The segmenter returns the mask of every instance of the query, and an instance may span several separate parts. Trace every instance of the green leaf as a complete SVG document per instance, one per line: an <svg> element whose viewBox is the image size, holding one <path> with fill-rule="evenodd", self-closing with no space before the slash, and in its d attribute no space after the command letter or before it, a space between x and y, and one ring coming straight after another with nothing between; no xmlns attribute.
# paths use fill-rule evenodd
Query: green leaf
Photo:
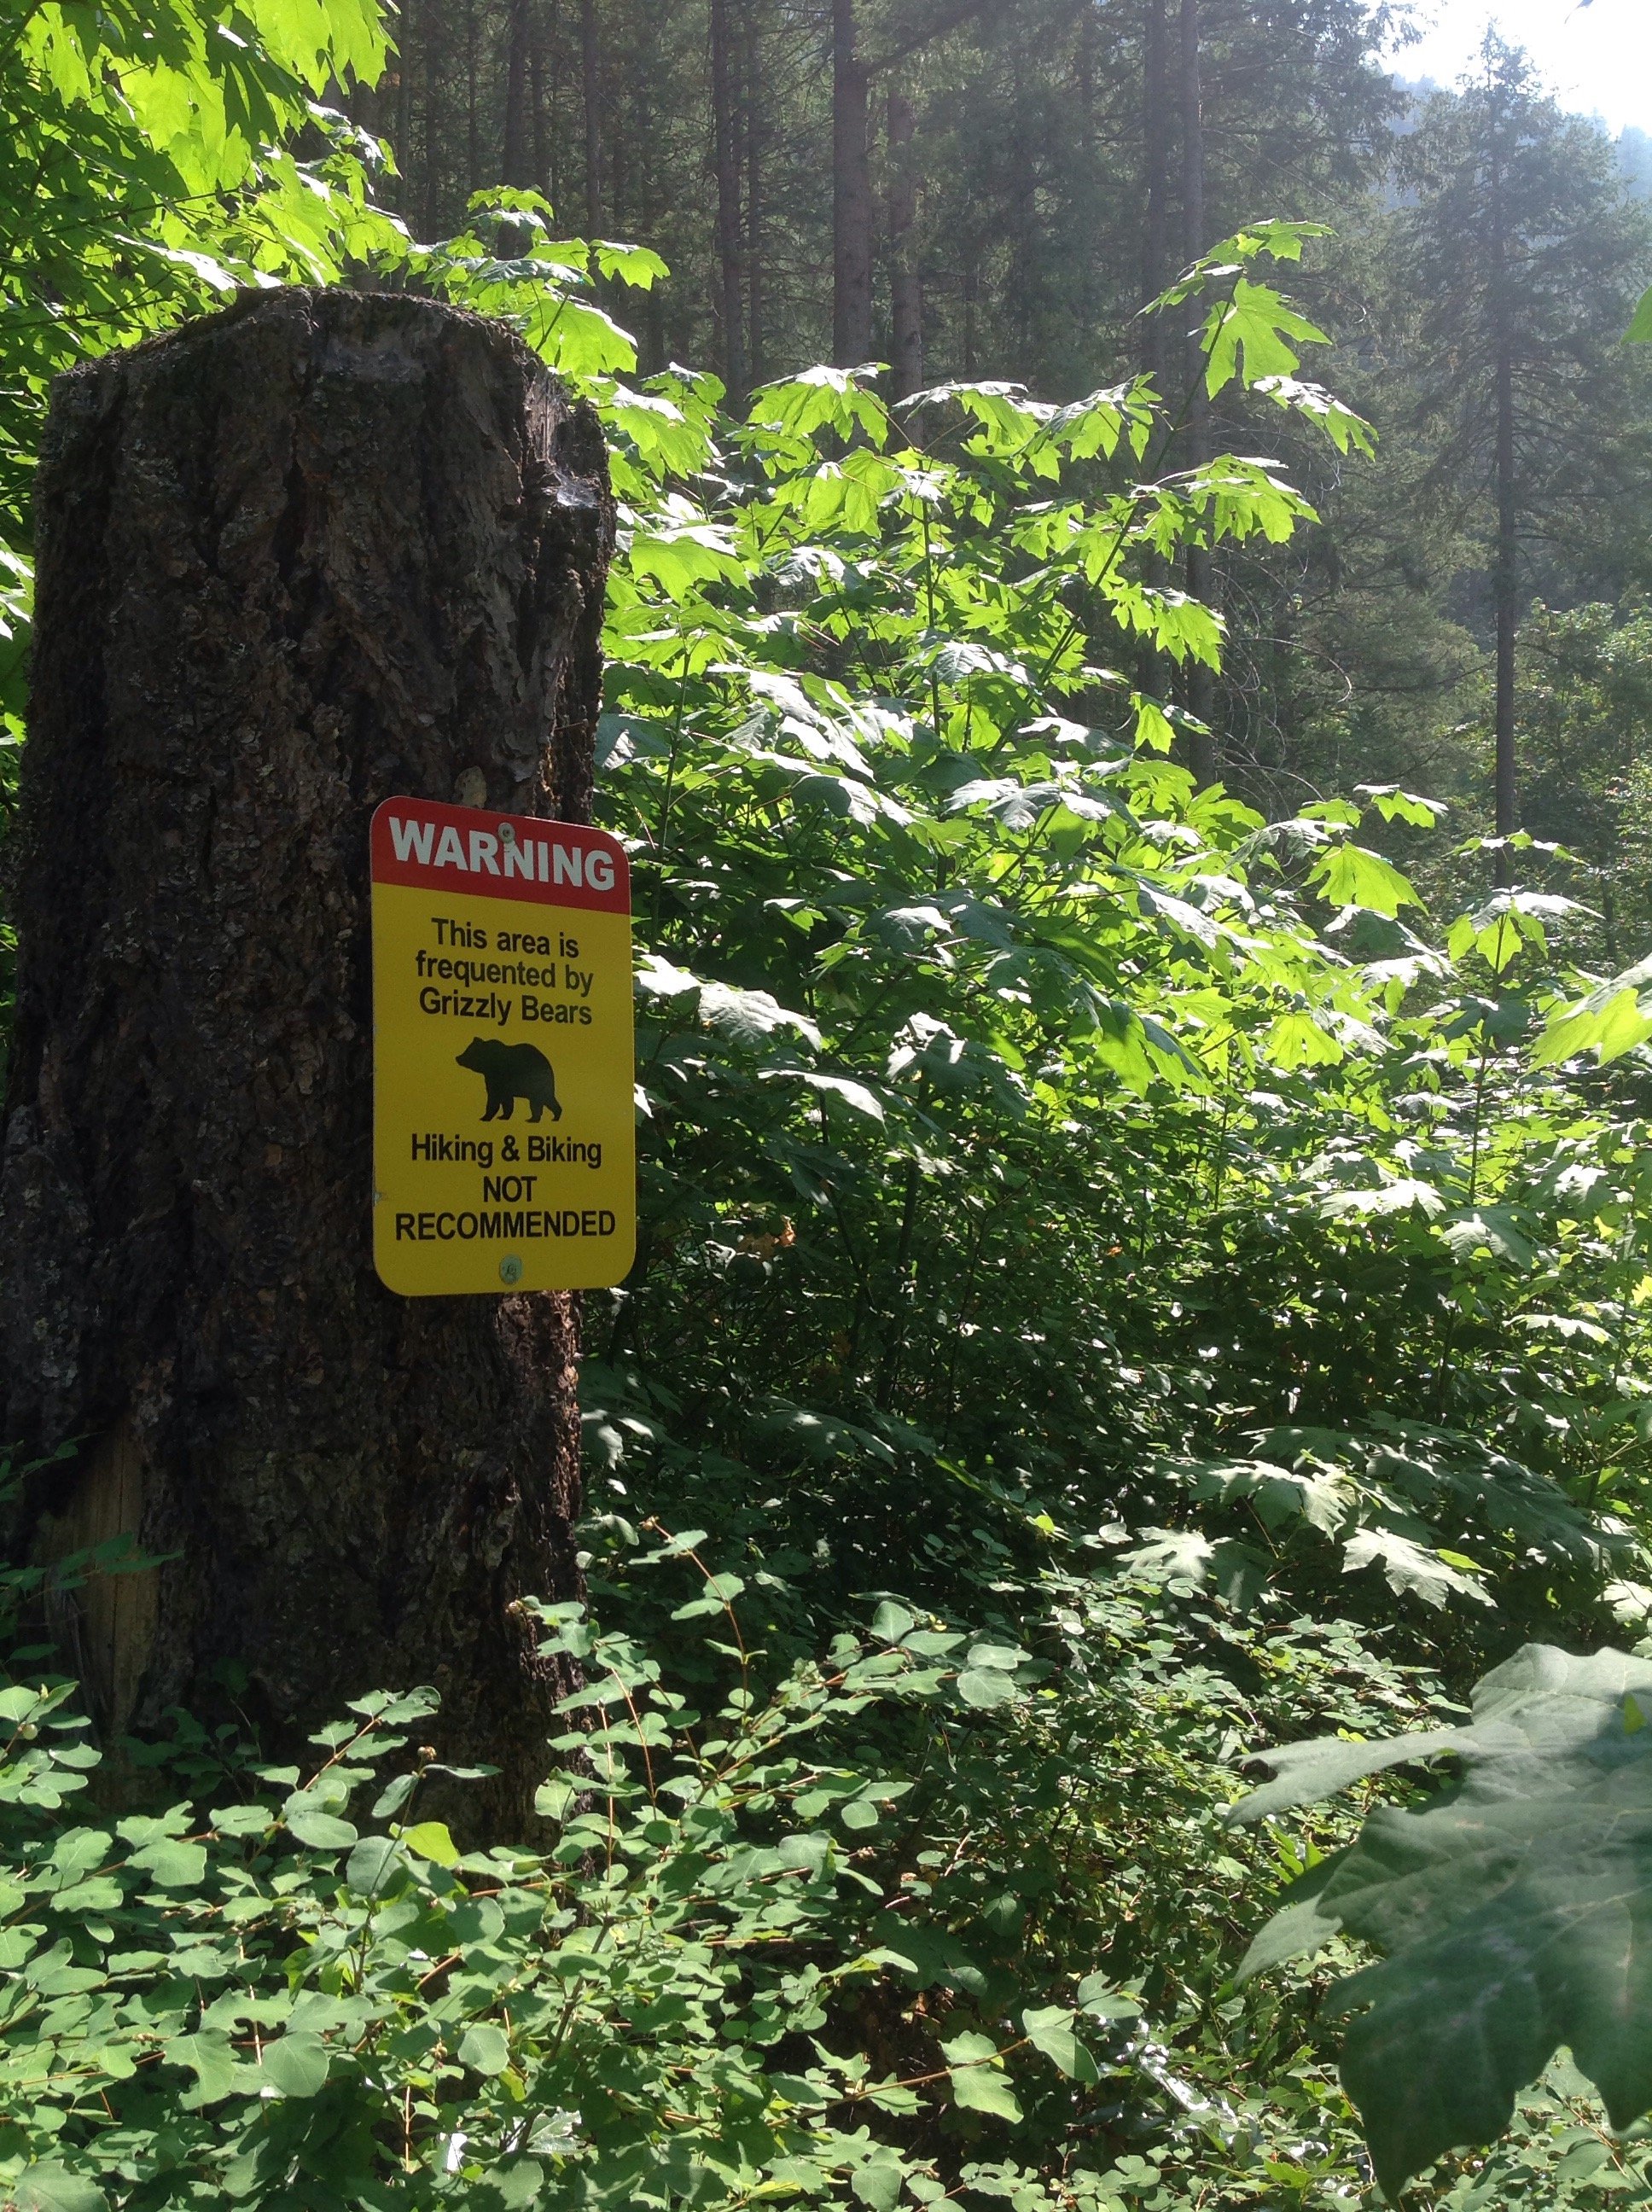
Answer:
<svg viewBox="0 0 1652 2212"><path fill-rule="evenodd" d="M287 1798L282 1815L290 1833L300 1844L319 1850L334 1850L350 1848L357 1842L358 1832L353 1825L331 1811L324 1802L305 1792L295 1793Z"/></svg>
<svg viewBox="0 0 1652 2212"><path fill-rule="evenodd" d="M891 2157L875 2157L853 2171L849 2182L853 2196L872 2212L893 2212L899 2201L904 2176L903 2167Z"/></svg>
<svg viewBox="0 0 1652 2212"><path fill-rule="evenodd" d="M1242 1612L1253 1602L1267 1580L1268 1563L1265 1556L1242 1542L1225 1538L1213 1541L1197 1530L1149 1528L1141 1531L1145 1541L1121 1555L1121 1564L1152 1580L1199 1583L1212 1580L1225 1600Z"/></svg>
<svg viewBox="0 0 1652 2212"><path fill-rule="evenodd" d="M151 1844L133 1853L130 1863L136 1869L148 1872L156 1887L189 1890L199 1884L206 1873L207 1856L204 1847L173 1838Z"/></svg>
<svg viewBox="0 0 1652 2212"><path fill-rule="evenodd" d="M941 2049L950 2065L959 2066L984 2063L997 2063L999 2057L999 2046L993 2039L975 2030L967 2030L942 2043Z"/></svg>
<svg viewBox="0 0 1652 2212"><path fill-rule="evenodd" d="M226 2035L204 2028L197 2033L173 2037L164 2046L165 2056L171 2063L190 2067L197 2076L197 2087L185 2100L187 2106L206 2106L232 2094L242 2085L243 2070Z"/></svg>
<svg viewBox="0 0 1652 2212"><path fill-rule="evenodd" d="M1032 2046L1051 2060L1067 2075L1088 2085L1099 2080L1099 2071L1091 2053L1078 2041L1073 2027L1074 2014L1070 2008L1060 2007L1030 2008L1023 2013L1023 2027Z"/></svg>
<svg viewBox="0 0 1652 2212"><path fill-rule="evenodd" d="M1417 1178L1397 1177L1392 1181L1370 1188L1339 1191L1327 1195L1320 1203L1320 1210L1328 1219L1354 1216L1380 1218L1416 1210L1431 1218L1444 1211L1445 1200L1433 1185Z"/></svg>
<svg viewBox="0 0 1652 2212"><path fill-rule="evenodd" d="M84 2176L73 2174L60 2165L47 2162L31 2166L6 2187L20 2212L107 2212L108 2201L103 2191Z"/></svg>
<svg viewBox="0 0 1652 2212"><path fill-rule="evenodd" d="M1404 905L1422 905L1421 899L1404 873L1380 854L1345 841L1327 849L1309 872L1309 878L1327 902L1339 907L1359 906L1392 919Z"/></svg>
<svg viewBox="0 0 1652 2212"><path fill-rule="evenodd" d="M405 1849L419 1857L445 1868L458 1866L461 1855L446 1826L440 1822L424 1822L402 1831L398 1840Z"/></svg>
<svg viewBox="0 0 1652 2212"><path fill-rule="evenodd" d="M1459 1258L1467 1259L1482 1251L1519 1267L1528 1268L1537 1264L1537 1251L1508 1206L1489 1206L1461 1212L1444 1224L1442 1233L1448 1246Z"/></svg>
<svg viewBox="0 0 1652 2212"><path fill-rule="evenodd" d="M965 1704L979 1709L990 1709L1013 1703L1020 1694L1013 1676L995 1668L975 1668L967 1667L958 1676L956 1686L958 1695Z"/></svg>
<svg viewBox="0 0 1652 2212"><path fill-rule="evenodd" d="M1024 2116L1013 2088L1005 2073L985 2065L953 2069L950 2075L955 2103L961 2108L985 2112L1011 2122L1018 2122Z"/></svg>
<svg viewBox="0 0 1652 2212"><path fill-rule="evenodd" d="M467 2030L459 2043L458 2055L462 2063L485 2076L495 2076L504 2072L511 2061L509 2042L502 2029L489 2022L477 2022Z"/></svg>
<svg viewBox="0 0 1652 2212"><path fill-rule="evenodd" d="M1265 378L1291 375L1300 364L1297 344L1328 343L1325 334L1291 307L1278 291L1241 276L1236 280L1229 301L1210 309L1205 339L1207 353L1206 390L1213 397L1236 378L1250 386Z"/></svg>
<svg viewBox="0 0 1652 2212"><path fill-rule="evenodd" d="M221 1835L234 1837L261 1834L274 1826L274 1818L267 1806L255 1805L229 1806L214 1808L210 1816L214 1826Z"/></svg>
<svg viewBox="0 0 1652 2212"><path fill-rule="evenodd" d="M884 1104L865 1085L853 1079L818 1070L797 1067L762 1069L760 1079L798 1081L821 1094L836 1096L858 1113L880 1124L886 1119Z"/></svg>
<svg viewBox="0 0 1652 2212"><path fill-rule="evenodd" d="M1376 1565L1395 1595L1412 1594L1438 1610L1455 1595L1488 1607L1496 1602L1478 1577L1466 1572L1439 1551L1430 1551L1406 1536L1389 1529L1374 1527L1358 1530L1344 1547L1344 1571L1351 1573Z"/></svg>
<svg viewBox="0 0 1652 2212"><path fill-rule="evenodd" d="M1385 820L1397 820L1424 828L1432 827L1449 810L1443 803L1406 792L1396 785L1360 785L1354 787L1358 795L1370 799Z"/></svg>
<svg viewBox="0 0 1652 2212"><path fill-rule="evenodd" d="M1509 2124L1515 2097L1564 2044L1621 2130L1652 2106L1652 1729L1629 1727L1628 1700L1643 1711L1652 1698L1652 1662L1608 1649L1588 1658L1532 1644L1485 1677L1475 1690L1470 1725L1361 1746L1328 1738L1268 1756L1281 1778L1242 1802L1234 1817L1253 1820L1393 1765L1452 1753L1464 1762L1465 1781L1414 1812L1384 1806L1368 1819L1355 1844L1296 1885L1283 1911L1259 1936L1242 1973L1319 1947L1340 1932L1374 1944L1387 1958L1339 1985L1337 2009L1357 2014L1343 2046L1342 2076L1364 2120L1379 2178L1389 2197L1448 2148L1489 2142Z"/></svg>
<svg viewBox="0 0 1652 2212"><path fill-rule="evenodd" d="M1652 959L1645 960L1610 979L1581 1000L1551 1014L1534 1050L1534 1061L1540 1066L1552 1065L1593 1049L1601 1064L1606 1064L1652 1037Z"/></svg>
<svg viewBox="0 0 1652 2212"><path fill-rule="evenodd" d="M891 1644L899 1643L916 1625L916 1615L907 1607L894 1601L884 1600L878 1606L872 1623L872 1632L880 1642Z"/></svg>
<svg viewBox="0 0 1652 2212"><path fill-rule="evenodd" d="M361 1838L352 1850L345 1868L345 1879L349 1887L361 1896L375 1896L385 1887L397 1867L404 1863L401 1848L394 1839L383 1837Z"/></svg>
<svg viewBox="0 0 1652 2212"><path fill-rule="evenodd" d="M1652 289L1649 289L1640 299L1625 336L1628 341L1638 343L1652 343Z"/></svg>
<svg viewBox="0 0 1652 2212"><path fill-rule="evenodd" d="M1106 2020L1139 2016L1142 2007L1139 1998L1117 1990L1105 1973L1096 1972L1080 1980L1076 1994L1078 2008L1099 2019Z"/></svg>
<svg viewBox="0 0 1652 2212"><path fill-rule="evenodd" d="M302 2100L318 2094L328 2077L330 2057L326 2045L317 2037L290 2032L274 2043L266 2043L262 2050L261 2069L271 2083L286 2096Z"/></svg>
<svg viewBox="0 0 1652 2212"><path fill-rule="evenodd" d="M392 1778L371 1808L374 1819L392 1819L406 1804L417 1785L418 1776L412 1772L408 1772Z"/></svg>

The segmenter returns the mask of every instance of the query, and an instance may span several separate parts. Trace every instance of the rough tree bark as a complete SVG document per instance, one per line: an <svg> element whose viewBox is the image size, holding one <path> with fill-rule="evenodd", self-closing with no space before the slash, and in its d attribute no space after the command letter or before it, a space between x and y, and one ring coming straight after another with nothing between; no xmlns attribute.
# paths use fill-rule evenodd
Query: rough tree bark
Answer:
<svg viewBox="0 0 1652 2212"><path fill-rule="evenodd" d="M402 296L294 290L247 296L223 314L71 374L57 386L38 482L39 614L33 707L17 838L18 1012L0 1188L0 1437L38 1450L83 1438L80 1456L38 1477L22 1535L43 1552L126 1531L167 1563L82 1624L105 1719L144 1725L175 1700L210 1706L216 1662L241 1661L266 1741L284 1746L369 1686L435 1683L443 1754L499 1765L476 1808L483 1826L525 1833L556 1680L516 1601L574 1590L576 1307L566 1296L400 1300L371 1268L367 818L395 792L588 819L602 595L614 523L599 428L506 330Z"/></svg>

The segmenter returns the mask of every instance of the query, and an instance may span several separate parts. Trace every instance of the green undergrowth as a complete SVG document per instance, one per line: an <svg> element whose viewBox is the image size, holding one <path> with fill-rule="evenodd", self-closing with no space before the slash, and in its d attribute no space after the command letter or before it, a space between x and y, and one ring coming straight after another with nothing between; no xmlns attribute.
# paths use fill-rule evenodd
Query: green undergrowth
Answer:
<svg viewBox="0 0 1652 2212"><path fill-rule="evenodd" d="M1247 2199L1279 2136L1345 2111L1289 1992L1242 2002L1226 1986L1255 1899L1314 1848L1305 1830L1239 1838L1222 1826L1237 1758L1256 1737L1426 1714L1431 1685L1337 1627L1271 1611L1247 1620L1121 1564L1047 1583L1018 1639L952 1627L888 1599L813 1659L777 1662L744 1641L738 1603L687 1534L643 1554L704 1681L689 1690L627 1635L598 1630L573 1605L543 1609L547 1647L578 1655L586 1672L540 1798L548 1846L466 1854L418 1808L441 1724L428 1692L365 1698L319 1739L310 1770L269 1768L228 1728L210 1739L181 1717L169 1743L131 1748L152 1773L152 1810L118 1817L99 1792L100 1756L71 1692L17 1625L41 1577L10 1571L0 1815L1 2171L17 2204L87 2212L94 2205L739 2204L775 2200L1096 2205L1195 2201L1219 2173ZM1235 2102L1232 2068L1242 2063L1278 2084Z"/></svg>
<svg viewBox="0 0 1652 2212"><path fill-rule="evenodd" d="M425 1784L464 1782L440 1760L440 1715L428 1691L364 1698L319 1737L308 1767L270 1767L228 1726L210 1737L180 1716L167 1742L126 1747L148 1774L141 1814L112 1806L75 1693L19 1624L39 1609L40 1572L8 1571L0 1765L0 2168L10 2203L40 2212L229 2203L269 2207L842 2204L1092 2209L1097 2212L1363 2200L1369 2171L1321 2013L1326 1973L1353 1960L1329 1923L1324 1958L1236 1985L1242 1945L1279 1885L1330 1871L1366 1800L1330 1815L1296 1809L1326 1784L1311 1755L1272 1818L1236 1829L1225 1817L1253 1746L1321 1735L1354 1774L1366 1733L1462 1724L1436 1676L1397 1654L1403 1638L1298 1614L1266 1595L1242 1610L1116 1550L1001 1594L986 1626L960 1626L885 1596L811 1657L778 1656L751 1638L737 1577L708 1564L708 1537L653 1525L627 1557L671 1630L646 1646L567 1604L539 1608L546 1649L576 1656L586 1677L548 1753L537 1848L465 1852L419 1802ZM1438 2168L1412 2203L1642 2201L1639 2142L1612 2136L1564 2059L1523 2099L1515 2133L1488 2165ZM102 1561L57 1570L61 1598Z"/></svg>

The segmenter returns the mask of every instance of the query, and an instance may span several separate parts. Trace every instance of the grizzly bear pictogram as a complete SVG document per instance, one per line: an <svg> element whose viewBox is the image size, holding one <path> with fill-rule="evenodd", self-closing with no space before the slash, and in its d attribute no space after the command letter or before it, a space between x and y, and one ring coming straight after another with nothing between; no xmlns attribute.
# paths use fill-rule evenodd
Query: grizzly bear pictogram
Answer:
<svg viewBox="0 0 1652 2212"><path fill-rule="evenodd" d="M457 1059L458 1065L483 1076L488 1099L483 1120L511 1119L516 1097L523 1097L531 1105L531 1121L538 1123L547 1107L554 1121L560 1121L562 1110L556 1097L553 1068L538 1048L527 1043L512 1044L500 1038L489 1039L477 1036Z"/></svg>

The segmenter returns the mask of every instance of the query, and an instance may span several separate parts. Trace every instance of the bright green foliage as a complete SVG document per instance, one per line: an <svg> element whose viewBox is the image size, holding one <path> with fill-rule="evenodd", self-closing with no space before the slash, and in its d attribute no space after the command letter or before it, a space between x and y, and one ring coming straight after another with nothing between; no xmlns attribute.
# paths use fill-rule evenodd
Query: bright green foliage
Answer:
<svg viewBox="0 0 1652 2212"><path fill-rule="evenodd" d="M367 158L374 149L323 101L337 84L377 78L386 58L383 15L376 0L115 0L94 10L65 0L11 0L0 12L0 744L14 741L22 703L24 580L17 562L28 545L28 486L49 382L59 372L222 301L240 285L336 281L349 258L386 247L394 227L367 204ZM304 128L313 151L301 158L293 142Z"/></svg>
<svg viewBox="0 0 1652 2212"><path fill-rule="evenodd" d="M637 396L592 380L614 424L625 535L610 617L606 818L630 841L648 950L640 974L645 1251L586 1370L592 1460L610 1504L592 1529L598 1591L699 1680L632 1565L639 1509L687 1499L776 1653L891 1589L910 1613L981 1619L1005 1650L1044 1653L1049 1628L1157 1586L1160 1633L1196 1613L1212 1680L1301 1607L1432 1657L1506 1648L1512 1631L1652 1606L1643 1559L1645 1145L1636 1093L1535 1070L1531 1046L1575 992L1564 951L1595 926L1577 903L1545 890L1493 892L1425 938L1418 893L1375 842L1389 823L1428 828L1439 810L1390 786L1271 823L1174 765L1174 721L1132 678L1138 638L1173 659L1220 651L1220 629L1156 586L1145 559L1203 528L1237 539L1290 531L1303 503L1272 465L1218 459L1196 477L1140 483L1133 463L1153 448L1154 396L1138 382L1056 410L1003 385L944 386L897 416L852 375L823 369L758 392L728 454L712 449L711 386L670 377ZM1166 1917L1142 1952L1123 1947L1100 1868L1079 1878L1096 1947L1204 2090L1140 2150L1121 2120L1101 2170L1120 2203L1293 2201L1349 2172L1334 2150L1286 2156L1278 2107L1240 2118L1230 2069L1285 2066L1251 1997L1219 2000L1220 1951L1187 1965ZM1086 1704L1069 1656L1039 1687L1066 1759L1062 1801L1129 1820L1150 1794L1131 1739ZM974 1663L954 1686L957 1703L1013 1731L998 1784L976 1799L971 1850L1024 1864L1041 1820L1006 1778L1029 1759L1009 1674ZM1026 2083L949 2031L944 2048L983 2069L956 2103L1037 2133ZM1564 2194L1596 2186L1587 2158L1527 2146L1515 2154ZM1055 1994L1021 1983L996 2014L1038 2018ZM1217 2003L1232 2005L1234 2061L1218 2057ZM1315 2069L1308 2140L1335 2101Z"/></svg>
<svg viewBox="0 0 1652 2212"><path fill-rule="evenodd" d="M1356 1844L1304 1877L1249 1953L1246 1972L1323 1945L1340 1931L1367 1940L1388 1955L1338 1988L1334 2009L1357 2013L1344 2048L1342 2076L1363 2113L1380 2178L1392 2194L1448 2148L1488 2141L1509 2126L1516 2095L1565 2044L1621 2130L1652 2106L1652 1984L1645 1964L1652 1924L1652 1662L1607 1650L1586 1659L1535 1644L1491 1673L1475 1691L1472 1723L1372 1743L1328 1737L1266 1754L1278 1778L1244 1802L1236 1817L1252 1822L1322 1797L1373 1771L1449 1754L1464 1764L1463 1783L1417 1810L1382 1808L1370 1816Z"/></svg>

